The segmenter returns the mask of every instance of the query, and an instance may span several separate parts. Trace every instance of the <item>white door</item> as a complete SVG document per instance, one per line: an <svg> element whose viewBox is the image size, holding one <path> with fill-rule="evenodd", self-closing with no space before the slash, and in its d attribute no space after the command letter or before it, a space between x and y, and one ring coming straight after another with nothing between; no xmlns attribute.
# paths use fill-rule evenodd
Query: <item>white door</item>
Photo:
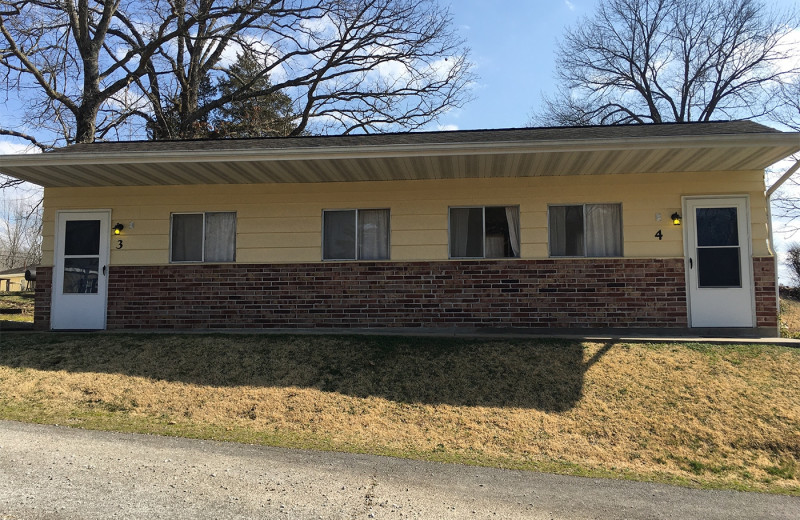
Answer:
<svg viewBox="0 0 800 520"><path fill-rule="evenodd" d="M51 329L69 329L92 330L104 329L106 317L107 276L110 241L110 212L106 210L100 211L58 212L56 220L55 249L55 263L52 290Z"/></svg>
<svg viewBox="0 0 800 520"><path fill-rule="evenodd" d="M723 197L717 198L685 198L686 245L690 323L691 327L754 327L753 281L749 230L750 224L747 197Z"/></svg>

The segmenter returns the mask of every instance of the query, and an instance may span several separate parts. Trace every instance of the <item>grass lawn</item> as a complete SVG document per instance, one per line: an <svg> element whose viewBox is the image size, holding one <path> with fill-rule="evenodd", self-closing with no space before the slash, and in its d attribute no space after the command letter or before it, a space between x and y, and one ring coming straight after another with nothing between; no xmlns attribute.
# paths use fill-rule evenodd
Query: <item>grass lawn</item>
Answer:
<svg viewBox="0 0 800 520"><path fill-rule="evenodd" d="M780 313L781 335L785 337L800 338L800 301L792 297L782 296L780 302Z"/></svg>
<svg viewBox="0 0 800 520"><path fill-rule="evenodd" d="M34 291L26 291L24 292L16 292L0 293L0 330L13 327L20 328L20 325L28 324L32 325L34 317ZM4 309L14 309L21 310L20 314L6 314L1 311Z"/></svg>
<svg viewBox="0 0 800 520"><path fill-rule="evenodd" d="M800 349L771 346L714 346L698 344L587 343L564 340L477 340L417 337L23 333L3 332L0 338L0 418L123 431L133 431L293 447L366 453L582 475L618 477L698 486L800 494Z"/></svg>

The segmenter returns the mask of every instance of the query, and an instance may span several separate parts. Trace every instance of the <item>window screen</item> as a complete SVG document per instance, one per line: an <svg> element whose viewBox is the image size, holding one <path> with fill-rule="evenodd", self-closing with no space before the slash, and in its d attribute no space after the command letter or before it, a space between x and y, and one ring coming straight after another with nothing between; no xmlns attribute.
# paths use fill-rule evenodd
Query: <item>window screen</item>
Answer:
<svg viewBox="0 0 800 520"><path fill-rule="evenodd" d="M741 287L740 246L738 232L738 219L736 207L722 207L718 208L696 208L698 279L698 286L702 288L719 287Z"/></svg>
<svg viewBox="0 0 800 520"><path fill-rule="evenodd" d="M376 260L389 258L389 224L390 214L388 209L371 209L357 210L324 210L323 215L323 260Z"/></svg>
<svg viewBox="0 0 800 520"><path fill-rule="evenodd" d="M66 223L64 245L64 255L69 256L92 255L98 255L100 246L100 230L101 224L99 220L68 220Z"/></svg>
<svg viewBox="0 0 800 520"><path fill-rule="evenodd" d="M64 249L64 268L62 290L64 294L75 293L98 293L98 286L100 235L101 224L100 220L68 220L65 224Z"/></svg>
<svg viewBox="0 0 800 520"><path fill-rule="evenodd" d="M549 243L551 256L606 257L622 256L622 215L621 204L584 204L582 205L562 205L549 207Z"/></svg>
<svg viewBox="0 0 800 520"><path fill-rule="evenodd" d="M450 208L449 235L451 258L508 258L519 257L519 208L515 206L488 206L484 207Z"/></svg>
<svg viewBox="0 0 800 520"><path fill-rule="evenodd" d="M173 214L171 228L171 262L235 262L236 212L210 212L208 213Z"/></svg>

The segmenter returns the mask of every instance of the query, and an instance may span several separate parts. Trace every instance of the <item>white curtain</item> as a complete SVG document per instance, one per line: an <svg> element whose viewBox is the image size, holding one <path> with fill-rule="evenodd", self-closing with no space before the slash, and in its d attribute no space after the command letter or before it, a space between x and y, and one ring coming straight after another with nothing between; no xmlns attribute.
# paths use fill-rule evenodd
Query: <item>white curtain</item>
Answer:
<svg viewBox="0 0 800 520"><path fill-rule="evenodd" d="M235 262L236 213L232 212L214 212L205 214L205 262Z"/></svg>
<svg viewBox="0 0 800 520"><path fill-rule="evenodd" d="M389 259L389 210L358 210L358 259L364 260Z"/></svg>
<svg viewBox="0 0 800 520"><path fill-rule="evenodd" d="M586 255L590 257L599 257L622 256L621 217L621 204L591 204L585 206L585 221Z"/></svg>
<svg viewBox="0 0 800 520"><path fill-rule="evenodd" d="M566 224L565 207L551 206L548 210L549 243L551 256L565 256L566 230Z"/></svg>
<svg viewBox="0 0 800 520"><path fill-rule="evenodd" d="M520 257L519 229L520 220L518 207L506 207L505 210L507 221L511 248L513 252L514 257Z"/></svg>

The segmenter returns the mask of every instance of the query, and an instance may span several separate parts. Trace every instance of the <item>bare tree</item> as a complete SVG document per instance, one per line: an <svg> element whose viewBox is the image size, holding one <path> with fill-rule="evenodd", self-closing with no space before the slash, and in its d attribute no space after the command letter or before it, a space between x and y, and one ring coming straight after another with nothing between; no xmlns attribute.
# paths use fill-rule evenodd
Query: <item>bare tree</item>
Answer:
<svg viewBox="0 0 800 520"><path fill-rule="evenodd" d="M283 112L297 115L283 124L294 135L309 133L373 131L419 128L469 99L470 69L468 50L452 30L450 14L431 0L0 0L0 79L5 83L7 100L13 91L25 104L17 126L0 121L0 134L22 140L43 151L72 143L135 137L184 138L209 135L207 122L225 107L260 99L290 99ZM236 81L233 56L246 51L260 64L246 81ZM0 175L0 189L17 186L21 181ZM219 81L225 81L236 88L203 90Z"/></svg>
<svg viewBox="0 0 800 520"><path fill-rule="evenodd" d="M471 77L467 50L452 29L449 12L431 0L0 0L0 76L8 89L25 98L25 114L17 128L0 127L0 134L23 139L44 150L52 146L132 135L143 137L145 128L161 129L154 134L163 137L192 137L197 124L228 103L279 93L290 96L296 115L295 133L306 132L312 124L317 132L347 132L419 128L467 100ZM235 55L246 50L256 58L262 70L248 83L205 100L199 99L200 85L226 75ZM176 136L166 113L178 114Z"/></svg>
<svg viewBox="0 0 800 520"><path fill-rule="evenodd" d="M159 50L163 43L174 37L173 14L155 23L136 0L64 0L58 1L26 0L2 0L0 6L0 71L8 88L24 91L26 110L23 120L24 126L40 130L51 139L47 141L17 130L5 128L2 133L25 139L42 149L75 142L89 142L105 136L125 122L129 114L119 112L113 98L127 90L133 80L145 73L150 56Z"/></svg>
<svg viewBox="0 0 800 520"><path fill-rule="evenodd" d="M336 133L367 132L421 128L452 108L459 107L469 99L468 88L471 79L468 50L452 30L450 14L434 0L323 0L265 1L207 0L176 6L178 38L167 43L152 57L148 76L138 79L138 87L149 96L151 106L139 113L158 137L184 138L202 134L211 113L227 105L278 94L290 97L296 118L292 123L292 136L312 131L316 133ZM214 97L203 99L198 95L205 77L233 77L231 56L244 52L258 64L258 70L244 82L227 81L236 88L220 89ZM178 113L177 135L172 131L167 113ZM184 20L200 20L191 32L184 29Z"/></svg>
<svg viewBox="0 0 800 520"><path fill-rule="evenodd" d="M784 228L792 234L800 229L798 222L800 218L800 182L793 176L786 180L785 184L774 193L771 199L774 214L782 220ZM777 96L779 103L778 109L771 114L771 119L776 123L800 133L800 75L792 81L781 86ZM791 158L796 161L800 160L800 154L796 154ZM800 250L798 244L793 244L792 248Z"/></svg>
<svg viewBox="0 0 800 520"><path fill-rule="evenodd" d="M798 51L784 38L797 24L797 14L770 12L761 0L602 0L594 16L567 30L559 44L556 61L562 94L545 98L543 111L534 116L534 122L558 125L647 123L707 121L718 118L759 117L775 109L773 93L782 83L800 72L797 68L786 68L786 64Z"/></svg>
<svg viewBox="0 0 800 520"><path fill-rule="evenodd" d="M27 267L40 264L41 258L41 233L42 219L41 204L24 199L17 199L13 200L3 200L0 209L0 264L5 268Z"/></svg>
<svg viewBox="0 0 800 520"><path fill-rule="evenodd" d="M800 244L794 242L787 245L787 253L783 264L788 268L792 281L794 288L800 287Z"/></svg>
<svg viewBox="0 0 800 520"><path fill-rule="evenodd" d="M778 93L779 108L771 115L774 121L795 131L800 131L800 74L791 81L782 85Z"/></svg>

